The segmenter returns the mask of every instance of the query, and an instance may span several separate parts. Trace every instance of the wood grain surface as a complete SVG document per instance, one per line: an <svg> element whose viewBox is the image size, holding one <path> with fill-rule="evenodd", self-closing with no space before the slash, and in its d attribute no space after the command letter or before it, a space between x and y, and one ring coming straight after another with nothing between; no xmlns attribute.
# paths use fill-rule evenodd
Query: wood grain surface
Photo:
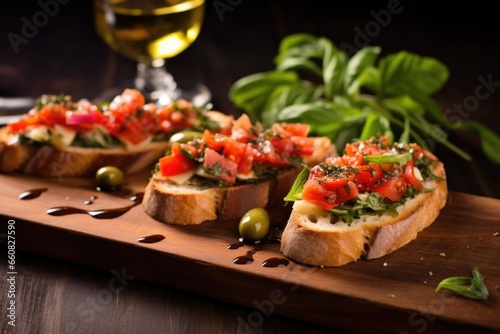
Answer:
<svg viewBox="0 0 500 334"><path fill-rule="evenodd" d="M6 310L8 282L3 279L9 269L5 254L0 262L0 333L19 333L306 333L319 334L349 332L415 333L498 332L498 239L490 236L498 230L498 201L500 197L500 165L493 164L482 155L477 135L457 132L450 134L450 140L474 156L468 163L441 145L433 147L435 154L446 163L448 184L455 198L446 208L440 218L415 241L394 254L375 261L362 261L337 269L317 269L294 265L282 268L260 268L261 261L278 254L275 245L255 255L254 264L237 267L230 261L252 248L228 251L224 246L235 238L234 226L209 224L197 229L174 228L145 221L137 206L119 220L103 221L84 216L46 217L47 205L61 205L61 197L52 190L29 202L16 199L17 191L43 185L46 181L12 179L8 187L1 178L0 217L0 247L6 255L6 227L10 219L15 219L19 247L16 251L17 277L17 319L15 328L7 325ZM338 45L361 43L382 47L383 55L404 50L439 59L449 67L449 82L434 96L444 112L457 114L456 107L473 102L478 89L482 98L459 114L465 119L483 122L499 133L498 108L500 101L500 49L498 12L492 2L422 1L326 1L266 0L238 1L206 1L206 17L199 37L184 53L167 61L167 68L182 85L191 80L205 83L211 90L215 109L235 115L240 112L229 99L228 90L237 79L252 73L273 69L280 40L290 34L304 32L329 38ZM131 87L136 70L135 62L113 52L95 33L91 1L11 1L0 13L0 97L35 97L47 93L72 95L74 99L103 97L110 87ZM491 294L487 303L453 298L445 293L435 293L434 288L442 278L454 275L468 275L476 264L484 275ZM376 27L375 15L383 15L390 4L403 9L389 18L389 22L363 40L359 32ZM122 239L118 242L73 231L76 219L81 219L88 230L94 226ZM25 21L32 22L35 14L40 25L15 51L8 36L15 33L22 37ZM62 195L70 197L69 203L87 208L88 187L75 181L76 188ZM168 234L160 244L142 245L135 241L138 236L159 230ZM258 309L276 288L283 291L286 301L276 297L273 312ZM218 259L216 263L186 261L186 246L194 254ZM113 280L123 271L136 277L123 288ZM60 4L45 23L41 4ZM208 253L201 243L180 244L185 238L189 241L215 238ZM119 199L100 196L92 207L113 205ZM231 4L221 15L216 4ZM1 103L0 114L12 112ZM126 231L120 231L121 219L126 220ZM465 195L459 193L491 197L497 200ZM481 82L490 81L487 93ZM57 179L52 184L65 188ZM120 205L131 202L120 199Z"/></svg>
<svg viewBox="0 0 500 334"><path fill-rule="evenodd" d="M114 273L117 278L109 284L109 293L103 292L102 298L109 298L111 292L132 280L156 283L255 309L244 321L245 326L256 324L268 314L278 314L328 327L354 332L361 331L367 326L377 330L410 331L425 327L427 332L450 330L457 332L500 330L500 267L497 262L500 251L500 200L451 192L450 201L434 224L419 234L417 239L393 254L374 260L363 260L337 268L315 268L291 262L287 267L263 268L262 263L273 257L281 257L278 244L267 243L253 255L253 263L242 265L233 264L235 258L255 249L255 246L245 245L237 249L227 249L238 240L237 222L207 222L197 226L182 227L163 224L146 215L140 206L136 206L122 216L114 219L96 219L84 214L78 214L56 217L46 214L49 208L63 205L89 209L117 208L129 205L131 201L120 196L94 191L92 179L63 179L45 180L16 175L0 175L0 201L2 205L0 213L4 218L15 220L19 249ZM487 301L479 302L456 297L446 292L435 293L435 288L442 279L452 276L470 276L474 266L480 269L491 294ZM148 174L143 173L129 176L125 187L132 193L143 189L147 181ZM25 190L47 188L38 198L22 201L17 196ZM152 244L138 243L137 238L160 233L166 239ZM283 218L274 218L273 225L283 225ZM93 196L97 197L91 206L83 203ZM355 321L361 311L364 315L364 322ZM379 319L392 318L390 325Z"/></svg>

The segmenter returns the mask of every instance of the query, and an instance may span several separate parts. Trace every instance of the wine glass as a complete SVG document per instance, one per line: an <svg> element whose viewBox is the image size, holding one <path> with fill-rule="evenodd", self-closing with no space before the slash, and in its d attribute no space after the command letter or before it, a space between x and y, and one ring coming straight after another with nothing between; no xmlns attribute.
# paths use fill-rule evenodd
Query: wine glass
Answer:
<svg viewBox="0 0 500 334"><path fill-rule="evenodd" d="M165 68L166 59L176 56L193 43L199 34L204 17L205 5L205 0L94 0L95 27L100 37L115 51L127 57L137 61L137 72L134 83L136 88L141 91L149 102L155 102L161 105L165 105L177 99L182 98L192 102L197 106L204 106L211 100L211 94L207 87L199 83L192 87L180 89L171 74Z"/></svg>

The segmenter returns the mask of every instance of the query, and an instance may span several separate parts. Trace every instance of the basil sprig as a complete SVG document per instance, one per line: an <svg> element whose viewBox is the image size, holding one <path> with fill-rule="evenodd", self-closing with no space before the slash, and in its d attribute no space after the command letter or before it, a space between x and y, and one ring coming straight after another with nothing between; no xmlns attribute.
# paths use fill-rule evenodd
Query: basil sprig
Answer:
<svg viewBox="0 0 500 334"><path fill-rule="evenodd" d="M445 120L441 107L432 97L447 82L449 75L447 67L435 58L421 56L407 51L401 51L378 59L381 51L379 47L368 46L361 49L350 58L327 38L300 33L285 37L280 44L275 60L276 68L271 71L251 74L236 81L230 89L229 95L234 104L245 111L253 119L269 126L276 122L301 122L311 124L311 135L328 136L339 147L344 147L346 143L358 139L364 140L374 136L388 135L391 142L395 139L402 143L416 142L427 150L429 141L442 144L466 160L471 160L471 156L448 140L448 132L458 128ZM478 133L484 153L493 162L500 164L496 148L500 146L500 137L489 128L477 122L463 120L459 125L460 129Z"/></svg>
<svg viewBox="0 0 500 334"><path fill-rule="evenodd" d="M484 300L488 298L489 292L484 282L484 278L478 270L477 268L474 268L472 272L473 277L453 277L447 278L440 282L435 291L438 292L442 289L447 289L451 291L455 294L459 296L471 299L478 300Z"/></svg>

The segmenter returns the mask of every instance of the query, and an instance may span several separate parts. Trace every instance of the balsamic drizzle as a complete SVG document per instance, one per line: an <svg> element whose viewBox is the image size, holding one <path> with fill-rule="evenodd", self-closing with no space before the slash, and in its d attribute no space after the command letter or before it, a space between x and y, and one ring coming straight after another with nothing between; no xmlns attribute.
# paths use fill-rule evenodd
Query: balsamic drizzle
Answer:
<svg viewBox="0 0 500 334"><path fill-rule="evenodd" d="M25 191L18 195L18 198L21 200L28 200L32 199L37 198L44 192L48 191L48 188L36 188L38 189L33 189Z"/></svg>

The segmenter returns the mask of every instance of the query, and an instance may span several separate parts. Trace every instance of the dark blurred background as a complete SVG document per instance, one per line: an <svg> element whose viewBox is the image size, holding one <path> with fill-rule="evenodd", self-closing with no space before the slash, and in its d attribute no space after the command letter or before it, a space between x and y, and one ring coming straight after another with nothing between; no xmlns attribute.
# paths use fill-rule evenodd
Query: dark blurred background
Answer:
<svg viewBox="0 0 500 334"><path fill-rule="evenodd" d="M281 39L288 34L303 32L329 37L337 46L345 45L355 46L360 43L381 46L383 55L405 49L423 55L437 58L448 66L451 74L446 86L435 96L445 111L455 104L462 104L467 97L474 96L476 87L481 83L478 78L482 77L498 84L470 115L470 119L482 121L500 134L497 109L500 104L500 22L497 11L488 1L460 2L437 2L412 0L372 1L221 0L209 0L206 4L206 18L199 38L183 53L167 62L167 67L181 84L186 79L200 80L212 90L214 108L229 113L238 113L228 98L228 90L235 81L245 75L274 68L273 60ZM12 1L0 14L0 97L23 96L35 97L44 93L65 93L77 98L94 98L113 85L131 85L135 72L135 63L112 52L98 37L93 26L92 1L60 0L57 13L25 43L19 44L17 54L8 37L9 33L22 34L23 18L30 21L42 9L41 4L57 0ZM475 138L464 138L458 134L452 136L452 140L477 156L479 168L486 170L492 166L478 153L479 145ZM456 190L469 189L479 183L490 182L487 175L481 180L470 181L467 176L454 173L451 177L451 188ZM393 7L397 13L390 16L378 29L366 34L366 29L373 28L377 16ZM463 160L438 147L435 153L446 155L447 164L466 164ZM500 190L485 195L500 197ZM365 32L365 37L360 36L359 31ZM492 171L499 172L498 165Z"/></svg>

